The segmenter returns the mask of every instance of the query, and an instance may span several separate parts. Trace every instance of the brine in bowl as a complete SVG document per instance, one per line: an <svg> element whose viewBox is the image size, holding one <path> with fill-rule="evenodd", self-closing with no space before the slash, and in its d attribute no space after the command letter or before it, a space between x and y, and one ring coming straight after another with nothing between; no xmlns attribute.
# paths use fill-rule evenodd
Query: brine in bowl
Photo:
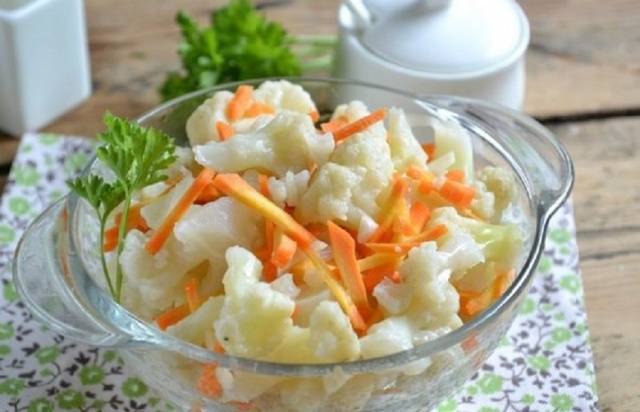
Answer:
<svg viewBox="0 0 640 412"><path fill-rule="evenodd" d="M548 131L527 116L476 101L440 96L423 97L359 82L321 79L286 79L227 85L178 98L139 118L140 125L166 132L180 146L163 179L132 194L123 243L109 246L91 205L74 193L53 205L30 226L17 251L14 272L17 288L34 314L60 332L89 344L118 348L128 366L158 392L184 409L280 411L426 409L434 406L476 372L507 331L530 284L541 249L548 220L567 197L574 179L569 157ZM113 274L122 273L118 304L104 275L100 248L109 247L104 266ZM95 161L85 172L112 178L108 166ZM116 226L120 209L115 208L107 223L107 231Z"/></svg>

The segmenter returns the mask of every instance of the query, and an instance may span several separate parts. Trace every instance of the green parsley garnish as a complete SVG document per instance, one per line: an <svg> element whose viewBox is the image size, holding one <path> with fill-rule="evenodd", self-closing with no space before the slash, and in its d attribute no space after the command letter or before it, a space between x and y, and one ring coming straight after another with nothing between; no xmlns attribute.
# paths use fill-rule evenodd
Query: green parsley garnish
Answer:
<svg viewBox="0 0 640 412"><path fill-rule="evenodd" d="M105 229L109 216L118 206L122 205L122 216L118 233L117 262L115 286L107 266L104 251L101 244L101 261L109 290L116 301L120 301L122 288L123 274L119 259L124 243L126 233L129 210L134 192L147 186L168 179L163 171L176 160L174 140L164 132L150 128L146 128L122 118L107 113L103 119L107 130L97 136L102 145L97 151L97 158L115 174L115 181L108 182L101 176L94 174L85 175L67 182L72 191L87 201L96 210L100 223L100 242L103 242Z"/></svg>
<svg viewBox="0 0 640 412"><path fill-rule="evenodd" d="M212 13L211 18L211 26L202 28L182 11L177 14L176 21L182 32L182 41L178 48L183 70L169 73L160 89L163 100L167 100L195 90L206 88L225 82L276 76L298 76L307 68L317 69L321 66L326 67L330 62L330 56L326 56L327 51L332 49L335 39L330 36L309 36L298 38L290 37L280 24L269 21L255 9L249 0L231 0L228 5ZM303 46L299 53L294 53L293 45ZM311 60L304 63L300 60Z"/></svg>

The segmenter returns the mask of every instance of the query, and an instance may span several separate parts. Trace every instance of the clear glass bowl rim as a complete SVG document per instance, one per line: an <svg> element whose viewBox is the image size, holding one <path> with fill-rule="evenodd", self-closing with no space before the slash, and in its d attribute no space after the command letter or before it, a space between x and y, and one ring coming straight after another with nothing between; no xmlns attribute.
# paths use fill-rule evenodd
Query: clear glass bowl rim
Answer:
<svg viewBox="0 0 640 412"><path fill-rule="evenodd" d="M277 363L216 353L177 338L156 328L121 306L121 309L130 317L146 327L145 339L139 340L135 337L123 346L128 347L147 347L174 351L190 358L206 362L215 362L221 366L235 368L253 372L271 375L300 376L321 376L333 372L338 366L345 373L363 373L397 367L438 353L463 342L479 333L483 328L499 318L502 313L515 303L522 293L527 290L534 274L537 263L542 252L549 219L568 197L574 182L573 165L565 148L554 139L548 139L561 158L568 173L558 196L542 213L538 212L536 228L529 253L518 276L504 294L485 311L459 328L437 338L403 351L377 358L338 363L308 364ZM314 82L332 85L352 85L370 88L438 106L438 100L445 99L487 108L515 118L538 129L542 126L528 116L504 107L473 99L440 95L420 95L388 87L355 80L326 78L322 77L276 77L226 83L187 94L166 102L152 109L136 119L137 123L144 123L167 110L191 99L243 84L258 84L268 80L278 80L283 79L295 82ZM66 198L67 204L77 205L78 197L72 192ZM83 172L87 173L95 161L95 155ZM506 159L515 171L517 171L510 159ZM122 332L117 326L112 325L116 332ZM103 290L104 295L111 299Z"/></svg>

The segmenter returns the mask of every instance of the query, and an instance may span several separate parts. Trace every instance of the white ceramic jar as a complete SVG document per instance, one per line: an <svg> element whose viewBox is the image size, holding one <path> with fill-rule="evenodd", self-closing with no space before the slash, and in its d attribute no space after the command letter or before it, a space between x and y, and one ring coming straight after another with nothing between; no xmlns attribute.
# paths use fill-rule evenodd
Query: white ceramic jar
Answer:
<svg viewBox="0 0 640 412"><path fill-rule="evenodd" d="M444 94L478 98L520 110L524 98L525 80L524 56L529 42L529 26L525 14L514 0L347 0L339 8L338 22L340 33L333 74L336 77L360 80L406 90L420 94Z"/></svg>
<svg viewBox="0 0 640 412"><path fill-rule="evenodd" d="M91 94L89 62L83 0L0 0L0 130L15 135L38 129L75 106Z"/></svg>

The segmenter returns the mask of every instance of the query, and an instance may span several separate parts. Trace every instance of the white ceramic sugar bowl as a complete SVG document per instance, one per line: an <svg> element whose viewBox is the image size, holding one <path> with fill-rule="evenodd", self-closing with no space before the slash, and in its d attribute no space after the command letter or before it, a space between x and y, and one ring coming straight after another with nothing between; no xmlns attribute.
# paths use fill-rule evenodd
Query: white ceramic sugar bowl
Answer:
<svg viewBox="0 0 640 412"><path fill-rule="evenodd" d="M338 20L340 36L333 72L334 77L360 80L410 91L419 94L444 94L478 98L517 109L521 108L524 96L525 82L524 56L529 42L529 26L526 16L515 0L346 0L339 8Z"/></svg>

